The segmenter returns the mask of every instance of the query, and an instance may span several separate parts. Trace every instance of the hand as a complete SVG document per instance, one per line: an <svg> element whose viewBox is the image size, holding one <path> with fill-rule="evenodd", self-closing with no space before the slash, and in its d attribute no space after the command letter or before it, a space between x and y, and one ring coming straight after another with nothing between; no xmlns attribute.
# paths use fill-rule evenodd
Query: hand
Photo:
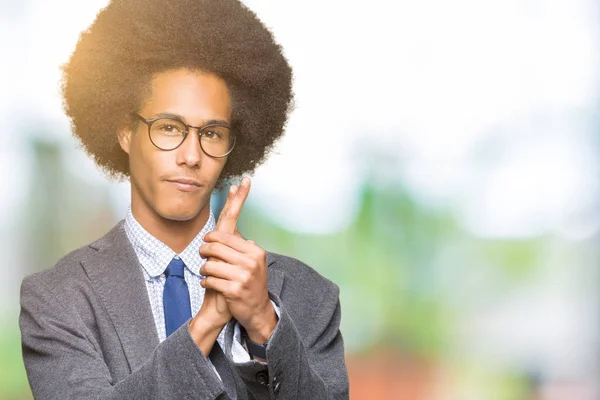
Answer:
<svg viewBox="0 0 600 400"><path fill-rule="evenodd" d="M226 202L221 212L217 222L215 231L231 234L235 234L239 235L237 228L237 221L242 208L249 193L250 187L250 182L248 178L244 178L239 188L234 185L231 185ZM229 310L227 303L222 295L209 288L206 290L202 308L212 309L216 311L224 325L233 317ZM211 257L202 257L208 258L207 262L216 262L221 261Z"/></svg>
<svg viewBox="0 0 600 400"><path fill-rule="evenodd" d="M223 295L211 289L206 289L202 307L190 323L190 333L196 343L206 356L209 354L216 338L223 327L232 317L225 299ZM242 238L237 229L237 221L243 205L249 193L249 181L242 180L242 184L240 188L233 185L230 188L227 199L219 218L217 222L216 230L236 235ZM210 257L208 261L220 261Z"/></svg>
<svg viewBox="0 0 600 400"><path fill-rule="evenodd" d="M200 247L200 254L209 260L200 268L200 273L206 277L200 284L208 290L215 290L224 296L230 312L246 330L252 341L259 342L267 341L277 322L277 316L268 296L268 270L266 260L266 252L252 241L246 240L239 235L221 230L216 230L205 235L204 239L206 243ZM243 187L249 191L249 180L247 187L242 185L239 190Z"/></svg>

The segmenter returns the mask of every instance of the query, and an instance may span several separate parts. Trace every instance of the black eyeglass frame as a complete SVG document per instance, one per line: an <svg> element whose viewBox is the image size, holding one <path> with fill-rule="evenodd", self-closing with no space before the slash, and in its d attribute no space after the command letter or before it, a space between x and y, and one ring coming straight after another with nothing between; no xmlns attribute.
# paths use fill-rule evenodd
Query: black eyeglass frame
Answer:
<svg viewBox="0 0 600 400"><path fill-rule="evenodd" d="M228 125L216 123L209 124L199 127L194 126L187 124L180 118L173 116L165 117L167 116L161 116L151 119L145 119L142 115L135 113L131 114L147 125L148 136L152 144L157 148L163 151L171 151L176 149L181 146L189 134L190 128L193 128L198 130L200 149L207 155L213 158L222 158L228 156L234 149L236 142L236 136ZM171 149L164 149L160 147L152 140L151 129L152 126L155 122L164 119L169 119L181 122L185 126L185 130L183 133L183 138L180 144ZM204 132L202 132L204 129L215 126L228 128L233 138L233 143L228 152L220 156L215 156L208 153L202 146L202 142L201 137Z"/></svg>

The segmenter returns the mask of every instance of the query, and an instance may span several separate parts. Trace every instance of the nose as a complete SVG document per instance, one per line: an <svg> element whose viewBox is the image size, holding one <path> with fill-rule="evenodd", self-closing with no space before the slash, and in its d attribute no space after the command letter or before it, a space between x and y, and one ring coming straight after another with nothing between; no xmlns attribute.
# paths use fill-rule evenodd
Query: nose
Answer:
<svg viewBox="0 0 600 400"><path fill-rule="evenodd" d="M177 164L182 165L184 164L191 168L198 167L201 165L204 154L200 146L200 138L195 129L192 129L185 138L183 142L177 149Z"/></svg>

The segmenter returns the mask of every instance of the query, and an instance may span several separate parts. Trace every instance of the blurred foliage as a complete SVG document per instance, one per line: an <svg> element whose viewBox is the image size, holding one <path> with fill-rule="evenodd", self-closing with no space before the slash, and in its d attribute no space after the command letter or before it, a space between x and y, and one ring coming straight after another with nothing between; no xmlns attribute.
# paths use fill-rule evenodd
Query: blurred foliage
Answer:
<svg viewBox="0 0 600 400"><path fill-rule="evenodd" d="M5 400L30 399L32 397L26 376L22 358L20 340L20 335L16 321L12 321L7 324L2 324L0 331L0 352L1 356L0 369L0 399Z"/></svg>

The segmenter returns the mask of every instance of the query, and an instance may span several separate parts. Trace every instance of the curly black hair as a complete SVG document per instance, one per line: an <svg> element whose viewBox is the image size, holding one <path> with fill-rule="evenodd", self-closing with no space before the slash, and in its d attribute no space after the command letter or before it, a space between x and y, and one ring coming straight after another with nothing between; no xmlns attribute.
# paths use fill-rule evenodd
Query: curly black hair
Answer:
<svg viewBox="0 0 600 400"><path fill-rule="evenodd" d="M132 127L136 124L129 117L131 113L137 111L149 93L153 74L173 69L184 68L212 73L224 79L229 90L232 102L232 129L236 134L236 144L219 179L218 187L226 180L253 171L264 159L282 133L293 103L292 84L292 70L271 33L251 10L237 0L112 0L109 5L100 11L92 25L81 34L75 50L70 59L63 67L62 92L65 112L71 120L73 132L89 155L111 178L126 179L129 175L128 155L119 147L117 132L125 123Z"/></svg>

